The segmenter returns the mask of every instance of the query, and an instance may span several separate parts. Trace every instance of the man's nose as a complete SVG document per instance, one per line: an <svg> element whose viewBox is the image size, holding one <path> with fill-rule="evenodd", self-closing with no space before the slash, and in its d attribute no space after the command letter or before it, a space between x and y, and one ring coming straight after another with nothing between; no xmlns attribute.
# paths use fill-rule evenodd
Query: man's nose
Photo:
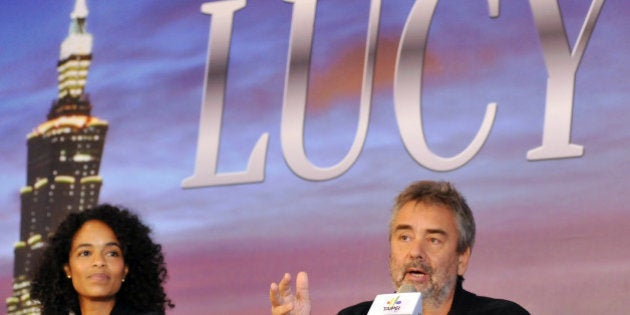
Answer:
<svg viewBox="0 0 630 315"><path fill-rule="evenodd" d="M422 259L426 258L425 246L424 239L421 238L417 238L411 242L410 246L410 250L409 255L410 253L411 258L418 259Z"/></svg>

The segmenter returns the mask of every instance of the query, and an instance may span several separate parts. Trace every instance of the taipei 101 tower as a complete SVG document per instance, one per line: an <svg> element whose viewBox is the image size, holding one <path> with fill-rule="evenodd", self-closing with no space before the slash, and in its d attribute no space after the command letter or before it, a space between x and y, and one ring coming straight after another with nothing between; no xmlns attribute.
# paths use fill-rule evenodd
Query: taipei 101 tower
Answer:
<svg viewBox="0 0 630 315"><path fill-rule="evenodd" d="M40 314L38 304L30 299L30 281L34 270L50 236L69 212L81 211L97 204L102 183L99 171L108 123L90 115L92 107L85 86L92 55L92 36L87 32L86 25L88 13L86 0L76 0L71 14L70 29L68 35L61 45L60 56L57 67L58 73L58 97L52 104L46 120L27 135L27 144L28 148L26 185L21 189L21 214L19 239L14 246L14 266L12 295L6 299L7 311L8 315L27 314Z"/></svg>

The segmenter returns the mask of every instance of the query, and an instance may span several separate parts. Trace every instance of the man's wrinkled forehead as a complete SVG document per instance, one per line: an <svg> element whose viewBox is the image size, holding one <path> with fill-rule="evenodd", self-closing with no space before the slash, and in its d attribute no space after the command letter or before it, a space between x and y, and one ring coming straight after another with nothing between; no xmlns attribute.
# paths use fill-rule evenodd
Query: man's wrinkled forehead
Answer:
<svg viewBox="0 0 630 315"><path fill-rule="evenodd" d="M450 207L440 202L432 201L426 201L422 200L420 201L412 200L402 205L398 208L393 210L390 218L389 229L389 238L397 231L406 228L412 229L413 228L410 224L398 222L401 210L406 207L410 205L415 209L421 206L433 207L435 209L442 209L439 211L444 211L444 213L448 213L453 214L453 223L457 226L457 221L453 212ZM441 227L436 226L429 229L436 230L441 230L445 232L445 229Z"/></svg>

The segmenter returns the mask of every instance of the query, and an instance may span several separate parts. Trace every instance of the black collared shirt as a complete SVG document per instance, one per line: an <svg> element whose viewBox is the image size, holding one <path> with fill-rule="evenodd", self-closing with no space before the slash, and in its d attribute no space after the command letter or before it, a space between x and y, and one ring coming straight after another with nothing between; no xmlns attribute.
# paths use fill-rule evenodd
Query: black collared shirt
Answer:
<svg viewBox="0 0 630 315"><path fill-rule="evenodd" d="M458 281L455 292L453 303L448 315L531 315L528 311L516 303L511 301L480 296L474 294L463 289L460 281ZM339 312L338 315L366 315L372 305L372 301L366 301L344 309Z"/></svg>

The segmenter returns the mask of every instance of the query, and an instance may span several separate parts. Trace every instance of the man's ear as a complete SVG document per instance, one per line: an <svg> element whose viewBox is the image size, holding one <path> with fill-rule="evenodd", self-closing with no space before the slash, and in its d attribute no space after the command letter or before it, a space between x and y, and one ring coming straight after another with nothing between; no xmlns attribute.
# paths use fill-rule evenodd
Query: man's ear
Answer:
<svg viewBox="0 0 630 315"><path fill-rule="evenodd" d="M458 275L463 276L467 269L470 256L471 256L471 249L469 246L464 252L459 254L458 261L458 269L457 271Z"/></svg>

